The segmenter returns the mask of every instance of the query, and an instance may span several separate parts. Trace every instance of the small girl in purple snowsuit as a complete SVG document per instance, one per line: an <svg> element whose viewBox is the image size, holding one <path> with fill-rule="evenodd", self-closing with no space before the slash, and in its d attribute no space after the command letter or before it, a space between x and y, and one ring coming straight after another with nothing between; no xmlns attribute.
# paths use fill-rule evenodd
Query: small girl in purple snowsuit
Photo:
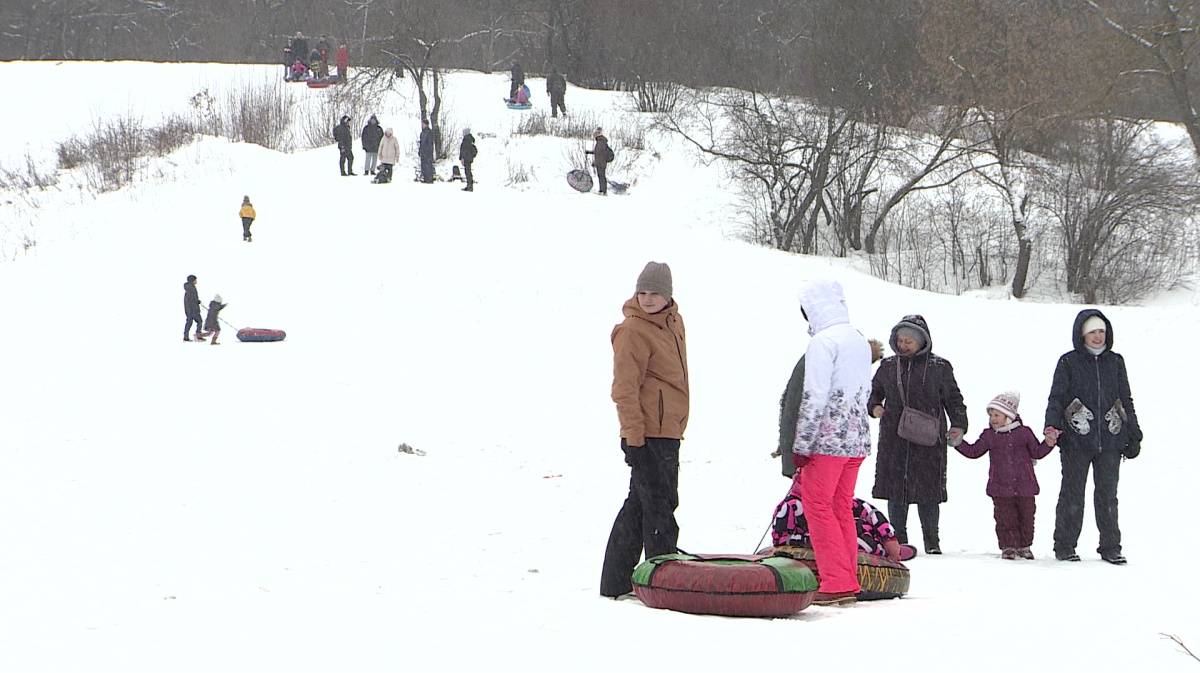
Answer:
<svg viewBox="0 0 1200 673"><path fill-rule="evenodd" d="M1032 430L1023 425L1017 410L1020 399L1019 392L1009 391L996 396L987 406L990 425L974 444L964 441L955 448L964 456L974 459L990 453L989 479L985 493L993 498L996 536L1004 559L1034 559L1031 547L1034 535L1035 497L1040 491L1034 472L1034 461L1048 455L1055 445L1057 436L1049 433L1040 444Z"/></svg>

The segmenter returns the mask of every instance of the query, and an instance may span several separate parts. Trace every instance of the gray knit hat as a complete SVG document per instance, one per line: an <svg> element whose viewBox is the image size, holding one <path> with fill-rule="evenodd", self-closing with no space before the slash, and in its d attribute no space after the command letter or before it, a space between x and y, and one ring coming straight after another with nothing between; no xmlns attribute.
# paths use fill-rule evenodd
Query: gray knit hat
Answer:
<svg viewBox="0 0 1200 673"><path fill-rule="evenodd" d="M925 335L923 334L916 328L907 326L901 326L896 329L896 335L903 335L917 342L920 348L923 349L927 346Z"/></svg>
<svg viewBox="0 0 1200 673"><path fill-rule="evenodd" d="M636 292L653 292L661 295L670 301L673 293L672 286L672 275L669 266L665 263L650 261L638 277L636 288Z"/></svg>

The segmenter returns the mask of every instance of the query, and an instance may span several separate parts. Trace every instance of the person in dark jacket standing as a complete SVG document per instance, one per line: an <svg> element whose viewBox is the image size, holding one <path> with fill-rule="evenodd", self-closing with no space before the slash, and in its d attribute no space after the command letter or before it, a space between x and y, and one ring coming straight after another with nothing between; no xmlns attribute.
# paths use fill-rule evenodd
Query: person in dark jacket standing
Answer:
<svg viewBox="0 0 1200 673"><path fill-rule="evenodd" d="M290 42L284 46L282 63L285 69L285 74L284 81L291 81L291 70L296 58L292 52Z"/></svg>
<svg viewBox="0 0 1200 673"><path fill-rule="evenodd" d="M310 63L305 59L309 59L309 48L307 39L303 35L301 31L297 31L291 43L291 49L295 59L300 61L305 64L306 68L310 67Z"/></svg>
<svg viewBox="0 0 1200 673"><path fill-rule="evenodd" d="M614 522L606 548L600 588L601 596L617 598L632 591L631 575L644 549L646 558L676 552L679 531L674 512L678 505L679 449L689 414L689 389L685 328L676 303L672 300L673 286L669 265L650 261L638 277L635 294L621 308L626 319L615 327L611 336L614 355L614 371L611 397L617 406L622 452L631 472L628 496Z"/></svg>
<svg viewBox="0 0 1200 673"><path fill-rule="evenodd" d="M1114 340L1111 323L1098 309L1085 309L1076 316L1072 330L1073 350L1058 358L1045 415L1046 434L1054 433L1059 439L1062 479L1057 506L1054 539L1055 557L1061 561L1080 561L1075 549L1082 527L1085 491L1089 469L1093 470L1095 518L1100 535L1098 551L1104 560L1114 564L1125 564L1118 521L1117 489L1122 458L1135 458L1140 452L1142 434L1134 406L1124 358L1112 350Z"/></svg>
<svg viewBox="0 0 1200 673"><path fill-rule="evenodd" d="M428 184L434 182L434 135L428 120L422 120L422 128L419 138L419 153L421 176L421 182Z"/></svg>
<svg viewBox="0 0 1200 673"><path fill-rule="evenodd" d="M599 195L607 195L607 190L606 167L608 163L608 153L609 151L608 140L603 134L602 128L597 127L594 132L594 136L595 144L593 150L589 151L585 150L585 154L593 154L593 166L596 168L599 186Z"/></svg>
<svg viewBox="0 0 1200 673"><path fill-rule="evenodd" d="M343 116L339 125L334 128L333 134L334 138L337 142L340 157L339 162L339 166L342 176L353 176L353 155L352 148L353 140L352 131L349 125L351 118L348 116Z"/></svg>
<svg viewBox="0 0 1200 673"><path fill-rule="evenodd" d="M466 184L462 191L473 192L473 180L472 163L477 154L477 149L475 143L475 139L468 129L464 129L462 142L460 146L459 158L463 166Z"/></svg>
<svg viewBox="0 0 1200 673"><path fill-rule="evenodd" d="M552 117L557 117L558 110L561 109L565 117L567 113L565 106L566 81L564 76L555 69L552 69L546 81L547 85L547 92L550 98L551 104Z"/></svg>
<svg viewBox="0 0 1200 673"><path fill-rule="evenodd" d="M379 123L376 115L372 114L361 133L361 139L362 147L366 155L364 166L364 175L375 175L377 166L379 149L384 133L383 127Z"/></svg>
<svg viewBox="0 0 1200 673"><path fill-rule="evenodd" d="M189 333L192 323L196 324L195 340L200 341L206 340L202 333L201 305L198 294L197 279L196 275L189 275L183 287L185 292L184 299L184 307L187 320L183 335L184 342L193 341L189 337Z"/></svg>
<svg viewBox="0 0 1200 673"><path fill-rule="evenodd" d="M522 67L518 62L514 60L511 66L511 81L509 98L515 99L518 91L524 84L525 76Z"/></svg>
<svg viewBox="0 0 1200 673"><path fill-rule="evenodd" d="M909 504L917 503L926 554L941 554L939 530L940 503L946 502L947 444L957 447L968 427L966 408L950 362L932 353L932 342L927 323L921 315L908 315L893 327L889 345L896 354L882 361L872 381L872 391L868 404L872 417L881 418L873 498L888 500L888 516L901 543L908 543L907 524ZM938 426L935 441L928 446L900 437L900 420L905 406L935 417Z"/></svg>

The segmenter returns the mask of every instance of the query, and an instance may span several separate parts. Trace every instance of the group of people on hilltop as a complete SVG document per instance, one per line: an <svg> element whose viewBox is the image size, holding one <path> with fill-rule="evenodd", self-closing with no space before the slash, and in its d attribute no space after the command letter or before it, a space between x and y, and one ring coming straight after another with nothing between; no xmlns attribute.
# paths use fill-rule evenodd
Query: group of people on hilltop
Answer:
<svg viewBox="0 0 1200 673"><path fill-rule="evenodd" d="M363 175L376 176L375 182L386 183L392 180L395 165L400 159L400 146L392 128L383 129L376 114L372 114L360 134L362 148L366 156L363 168ZM339 169L342 176L358 176L354 171L353 132L350 126L351 118L346 114L333 129L333 137L339 150ZM429 184L435 181L435 137L428 120L422 120L418 144L418 155L420 163L419 181ZM473 191L474 183L472 164L477 154L474 137L468 129L464 129L458 157L463 166L466 183L463 191Z"/></svg>
<svg viewBox="0 0 1200 673"><path fill-rule="evenodd" d="M295 35L284 47L282 63L285 69L284 80L289 81L303 81L316 78L328 78L331 56L336 67L337 81L346 82L349 58L345 43L340 45L334 54L332 44L327 34L322 34L310 51L308 40L300 30Z"/></svg>
<svg viewBox="0 0 1200 673"><path fill-rule="evenodd" d="M558 117L559 110L566 117L565 97L567 88L566 78L553 66L546 78L546 91L550 99L552 117ZM510 73L510 91L508 96L504 98L505 102L511 105L531 105L530 90L525 81L525 73L519 62L514 60L511 64Z"/></svg>
<svg viewBox="0 0 1200 673"><path fill-rule="evenodd" d="M948 445L970 459L989 455L991 463L986 493L992 499L996 538L1004 559L1031 559L1037 485L1033 463L1058 447L1063 471L1053 535L1056 560L1080 561L1075 549L1081 532L1087 474L1092 470L1100 557L1111 564L1125 565L1117 514L1117 486L1122 460L1138 457L1142 438L1123 357L1113 351L1112 323L1097 309L1080 310L1071 329L1072 349L1058 359L1048 400L1042 441L1021 421L1019 392L1007 391L995 396L987 406L989 425L974 443L965 440L968 413L950 362L933 353L929 325L921 315L904 316L893 328L889 342L893 353L872 372L883 351L851 326L845 294L837 281L819 280L806 284L799 294L801 315L808 323L809 345L793 371L780 404L780 448L784 474L793 480L789 495L777 508L772 540L777 544L810 544L821 574L814 605L852 604L858 592L857 555L861 550L900 561L917 552L908 542L907 516L910 504L917 504L926 554L940 554L939 515L946 492ZM674 513L678 503L679 448L689 417L689 373L684 330L668 265L651 261L643 271L611 337L614 356L612 394L620 424L621 451L631 470L629 493L611 529L601 574L600 595L617 599L631 592L631 574L639 558L677 552L679 529ZM871 448L870 417L880 421L873 497L887 500L887 514L854 496L858 470Z"/></svg>

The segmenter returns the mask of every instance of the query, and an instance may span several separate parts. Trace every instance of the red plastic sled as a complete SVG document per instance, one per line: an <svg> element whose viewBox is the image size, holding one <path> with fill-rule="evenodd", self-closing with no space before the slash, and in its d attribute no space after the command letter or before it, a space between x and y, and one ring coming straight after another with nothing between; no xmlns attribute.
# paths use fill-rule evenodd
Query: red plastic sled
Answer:
<svg viewBox="0 0 1200 673"><path fill-rule="evenodd" d="M245 342L268 342L281 341L286 337L286 333L282 330L259 328L245 328L238 330L236 335L239 340Z"/></svg>

